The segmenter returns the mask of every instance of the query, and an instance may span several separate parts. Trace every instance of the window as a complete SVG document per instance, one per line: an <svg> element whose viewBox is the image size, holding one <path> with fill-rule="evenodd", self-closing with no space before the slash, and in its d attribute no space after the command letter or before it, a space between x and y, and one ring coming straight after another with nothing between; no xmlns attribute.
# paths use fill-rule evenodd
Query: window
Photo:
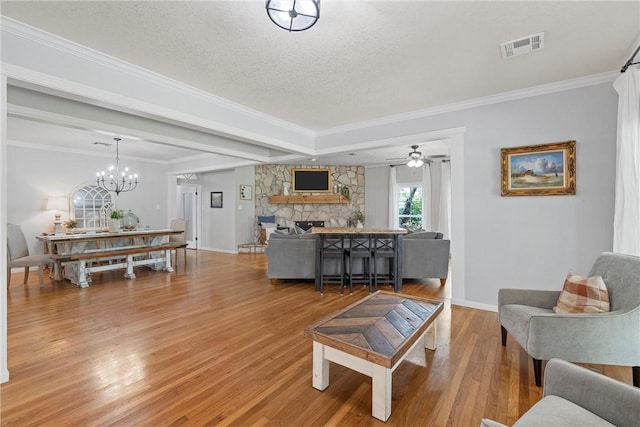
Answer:
<svg viewBox="0 0 640 427"><path fill-rule="evenodd" d="M423 194L421 185L409 184L399 184L397 188L398 206L398 224L401 226L409 225L417 227L422 227Z"/></svg>
<svg viewBox="0 0 640 427"><path fill-rule="evenodd" d="M111 193L96 186L90 185L76 189L73 194L73 216L77 223L77 228L86 228L91 229L108 227L109 212L114 208Z"/></svg>

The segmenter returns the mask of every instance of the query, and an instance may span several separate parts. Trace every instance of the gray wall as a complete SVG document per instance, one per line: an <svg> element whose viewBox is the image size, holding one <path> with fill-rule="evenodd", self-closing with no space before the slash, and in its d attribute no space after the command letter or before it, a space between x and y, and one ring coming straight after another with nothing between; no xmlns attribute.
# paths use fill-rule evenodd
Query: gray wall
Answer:
<svg viewBox="0 0 640 427"><path fill-rule="evenodd" d="M203 198L202 209L202 229L200 234L202 241L202 249L216 250L230 252L237 250L235 240L236 225L235 184L235 175L233 170L198 174L202 185ZM223 192L223 208L211 208L210 199L210 192Z"/></svg>
<svg viewBox="0 0 640 427"><path fill-rule="evenodd" d="M378 135L409 134L465 126L464 157L465 167L464 194L451 196L465 198L465 301L496 306L498 288L507 287L547 289L560 289L569 269L581 274L587 274L592 263L600 252L612 250L617 97L611 84L607 83L475 108L382 126L376 129ZM500 148L566 141L577 140L577 192L576 196L500 197ZM380 196L376 205L367 208L382 211L388 208ZM358 142L357 135L352 135L352 143ZM373 202L367 193L367 200Z"/></svg>
<svg viewBox="0 0 640 427"><path fill-rule="evenodd" d="M256 192L255 177L255 166L235 168L236 196L236 245L246 243L250 243L255 241L254 232L254 228L256 223L255 210ZM251 185L252 189L252 196L250 200L240 200L239 195L239 186L242 185Z"/></svg>
<svg viewBox="0 0 640 427"><path fill-rule="evenodd" d="M78 186L95 183L95 175L97 171L106 169L113 162L113 158L55 151L49 150L34 146L17 146L12 144L8 146L7 182L8 222L22 225L30 250L42 253L42 245L34 237L53 228L53 212L43 210L48 196L68 196ZM155 228L167 228L169 224L167 217L167 180L166 165L126 159L121 159L121 164L137 172L140 177L140 183L137 189L130 193L121 193L117 199L117 207L126 211L130 209L139 217L142 224ZM62 221L69 219L69 212L62 212Z"/></svg>

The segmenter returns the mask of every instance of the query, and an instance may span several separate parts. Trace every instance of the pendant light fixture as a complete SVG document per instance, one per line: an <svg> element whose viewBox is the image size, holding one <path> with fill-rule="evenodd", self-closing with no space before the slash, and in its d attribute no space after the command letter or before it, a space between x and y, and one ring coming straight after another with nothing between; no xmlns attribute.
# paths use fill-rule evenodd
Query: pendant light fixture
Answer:
<svg viewBox="0 0 640 427"><path fill-rule="evenodd" d="M320 12L320 0L266 0L266 10L269 17L277 26L289 31L303 31L309 29L318 21Z"/></svg>
<svg viewBox="0 0 640 427"><path fill-rule="evenodd" d="M125 167L121 172L119 162L119 143L122 138L113 138L116 142L116 164L109 167L108 172L98 172L96 180L98 187L111 192L115 192L116 196L123 192L131 191L137 187L138 183L138 175L134 173L130 173L128 167Z"/></svg>

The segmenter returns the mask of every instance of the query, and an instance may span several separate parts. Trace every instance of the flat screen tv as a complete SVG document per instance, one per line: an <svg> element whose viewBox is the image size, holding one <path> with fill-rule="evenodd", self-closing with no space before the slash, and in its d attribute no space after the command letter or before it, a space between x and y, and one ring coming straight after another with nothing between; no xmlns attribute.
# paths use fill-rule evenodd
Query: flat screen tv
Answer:
<svg viewBox="0 0 640 427"><path fill-rule="evenodd" d="M292 186L294 192L331 192L331 173L330 169L306 168L294 168L292 171Z"/></svg>

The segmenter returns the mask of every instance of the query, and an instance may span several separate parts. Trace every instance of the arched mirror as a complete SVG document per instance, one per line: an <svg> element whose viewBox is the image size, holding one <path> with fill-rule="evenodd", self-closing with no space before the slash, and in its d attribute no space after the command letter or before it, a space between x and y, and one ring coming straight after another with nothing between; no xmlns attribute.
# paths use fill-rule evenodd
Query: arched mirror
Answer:
<svg viewBox="0 0 640 427"><path fill-rule="evenodd" d="M73 217L77 222L77 227L89 229L104 228L108 226L108 220L110 211L115 207L112 198L112 194L108 191L94 185L88 185L76 189L72 195Z"/></svg>

